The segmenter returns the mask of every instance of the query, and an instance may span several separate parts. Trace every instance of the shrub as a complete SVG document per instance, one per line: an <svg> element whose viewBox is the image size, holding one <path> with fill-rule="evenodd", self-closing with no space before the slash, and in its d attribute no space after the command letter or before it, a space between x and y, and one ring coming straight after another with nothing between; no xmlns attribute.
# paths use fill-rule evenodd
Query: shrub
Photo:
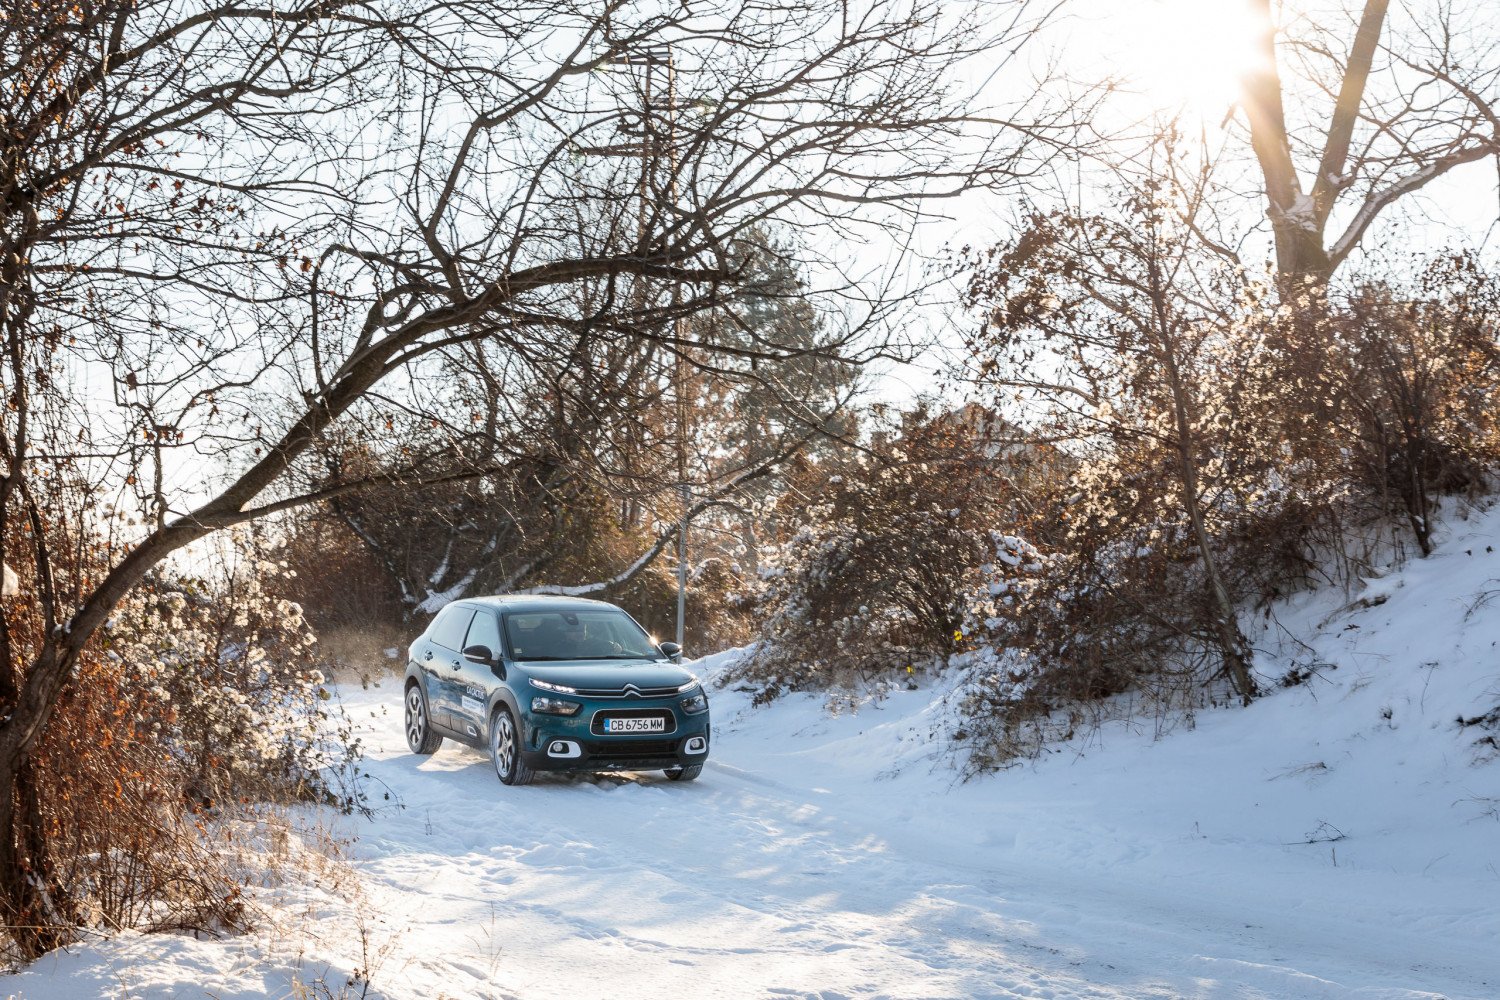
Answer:
<svg viewBox="0 0 1500 1000"><path fill-rule="evenodd" d="M1191 306L1184 288L1162 287L1163 315L1193 313L1177 346L1204 538L1194 538L1176 441L1146 378L1136 374L1130 342L1096 338L1096 366L1110 344L1128 377L1096 410L1065 410L1053 432L1071 437L1078 460L1067 495L1053 494L1054 543L1045 576L1024 587L995 646L974 655L961 703L959 729L978 769L997 766L1102 715L1110 698L1125 695L1120 712L1154 714L1162 725L1240 692L1226 669L1206 565L1211 554L1222 584L1240 615L1324 574L1337 581L1356 582L1370 552L1349 545L1371 525L1405 524L1423 555L1431 551L1434 493L1483 490L1500 457L1494 399L1500 396L1500 291L1465 257L1434 261L1413 286L1368 281L1344 296L1281 307L1254 294L1216 301L1213 281L1196 286ZM1025 260L1029 277L1059 270L1032 242ZM1068 336L1082 336L1082 313L1065 316ZM1048 280L1047 295L1064 295L1065 282Z"/></svg>
<svg viewBox="0 0 1500 1000"><path fill-rule="evenodd" d="M978 602L989 602L1006 540L991 529L1014 516L1022 489L1046 468L1045 455L1014 449L1013 431L974 408L934 417L923 411L907 415L899 430L877 435L868 452L835 465L818 484L805 484L801 492L813 491L792 534L765 559L755 600L756 631L763 640L741 668L741 676L758 686L761 701L786 691L902 676L926 661L967 648L966 629L976 628Z"/></svg>
<svg viewBox="0 0 1500 1000"><path fill-rule="evenodd" d="M1500 460L1500 342L1500 285L1487 277L1469 257L1444 257L1426 266L1415 288L1403 289L1384 282L1361 285L1332 320L1337 354L1331 367L1341 409L1339 425L1351 486L1380 515L1396 515L1405 521L1424 556L1432 551L1433 494L1483 490L1488 473Z"/></svg>
<svg viewBox="0 0 1500 1000"><path fill-rule="evenodd" d="M312 634L297 607L269 595L266 583L286 570L256 559L247 544L235 571L218 581L157 577L130 594L80 660L79 679L52 714L19 782L13 838L36 892L35 912L7 914L6 925L29 936L14 949L19 958L41 943L63 944L77 927L219 930L245 925L243 887L250 874L236 863L235 841L265 806L314 801L349 810L363 807L355 771L360 751L347 722L329 710ZM35 616L24 594L7 608L14 620Z"/></svg>

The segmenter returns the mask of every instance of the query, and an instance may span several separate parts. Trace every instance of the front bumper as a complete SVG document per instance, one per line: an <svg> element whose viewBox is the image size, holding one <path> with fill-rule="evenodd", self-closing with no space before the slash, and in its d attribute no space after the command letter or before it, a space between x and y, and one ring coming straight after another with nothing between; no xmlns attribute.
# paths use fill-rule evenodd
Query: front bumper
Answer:
<svg viewBox="0 0 1500 1000"><path fill-rule="evenodd" d="M700 764L707 760L711 746L710 712L689 716L668 703L649 701L623 705L617 702L604 705L589 702L575 718L527 713L526 734L521 756L530 768L541 771L586 772L666 769ZM593 723L596 712L628 710L648 711L664 709L673 715L674 730L660 734L603 735ZM564 744L564 753L558 753L555 744Z"/></svg>

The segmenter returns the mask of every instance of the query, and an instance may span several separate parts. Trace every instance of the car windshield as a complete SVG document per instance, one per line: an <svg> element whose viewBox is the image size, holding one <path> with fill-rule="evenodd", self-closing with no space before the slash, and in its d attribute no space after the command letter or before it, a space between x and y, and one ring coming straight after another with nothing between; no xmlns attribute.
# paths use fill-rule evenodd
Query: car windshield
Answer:
<svg viewBox="0 0 1500 1000"><path fill-rule="evenodd" d="M523 661L618 659L624 660L655 659L661 656L644 631L626 613L610 610L582 610L509 614L506 618L506 635L512 659Z"/></svg>

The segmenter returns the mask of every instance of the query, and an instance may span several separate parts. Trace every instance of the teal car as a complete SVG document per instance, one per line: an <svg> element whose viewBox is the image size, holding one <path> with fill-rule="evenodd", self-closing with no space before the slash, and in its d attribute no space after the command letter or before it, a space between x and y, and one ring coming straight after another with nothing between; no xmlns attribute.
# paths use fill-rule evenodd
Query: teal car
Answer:
<svg viewBox="0 0 1500 1000"><path fill-rule="evenodd" d="M708 756L711 732L707 695L695 675L673 660L681 651L674 642L657 644L628 613L609 603L578 598L543 596L494 596L459 600L445 606L410 648L403 689L405 735L413 754L432 755L446 738L488 751L501 783L524 786L540 771L589 772L662 769L674 781L697 779Z"/></svg>

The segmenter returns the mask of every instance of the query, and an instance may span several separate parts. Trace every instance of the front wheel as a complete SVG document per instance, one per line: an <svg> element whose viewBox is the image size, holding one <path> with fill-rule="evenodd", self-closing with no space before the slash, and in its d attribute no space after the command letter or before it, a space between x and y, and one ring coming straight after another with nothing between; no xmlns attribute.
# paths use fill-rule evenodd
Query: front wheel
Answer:
<svg viewBox="0 0 1500 1000"><path fill-rule="evenodd" d="M502 706L491 723L490 749L495 771L502 783L513 786L530 784L535 772L522 759L520 749L521 741L517 727L509 709Z"/></svg>
<svg viewBox="0 0 1500 1000"><path fill-rule="evenodd" d="M667 778L674 781L692 781L698 778L703 768L703 764L696 764L683 767L676 767L668 769L664 772Z"/></svg>
<svg viewBox="0 0 1500 1000"><path fill-rule="evenodd" d="M432 755L440 746L444 738L432 730L426 700L420 684L412 683L407 688L405 703L405 732L409 747L413 753L421 755Z"/></svg>

